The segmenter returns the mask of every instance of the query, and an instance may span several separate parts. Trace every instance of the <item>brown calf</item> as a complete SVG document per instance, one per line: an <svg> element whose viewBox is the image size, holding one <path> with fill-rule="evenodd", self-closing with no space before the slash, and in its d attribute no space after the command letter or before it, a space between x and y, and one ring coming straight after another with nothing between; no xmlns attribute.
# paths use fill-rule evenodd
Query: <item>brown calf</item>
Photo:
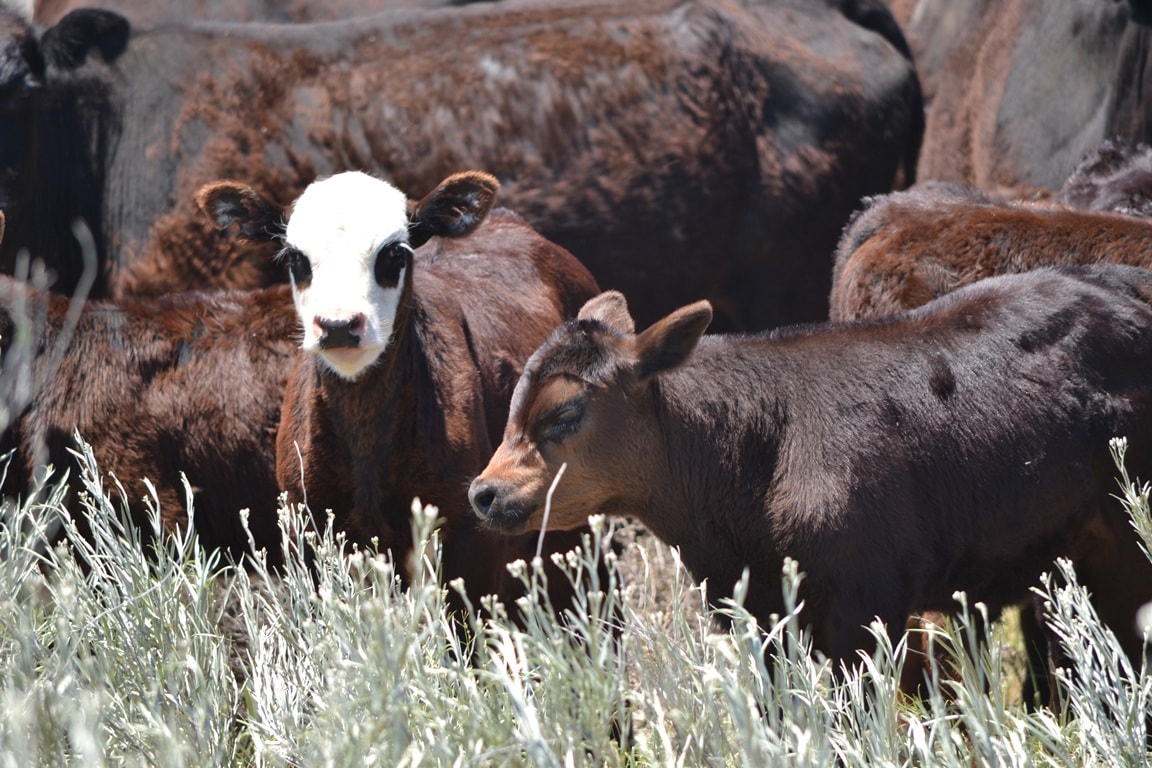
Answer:
<svg viewBox="0 0 1152 768"><path fill-rule="evenodd" d="M1133 611L1152 595L1152 572L1117 501L1107 440L1116 435L1130 435L1132 469L1144 477L1151 468L1152 342L1152 273L1123 266L1050 269L982 281L913 312L875 323L799 327L757 336L700 336L712 316L707 302L686 306L636 335L622 296L611 291L586 304L578 318L559 328L529 361L514 395L504 440L469 492L476 512L490 527L512 533L539 528L562 529L582 524L590 514L632 515L680 551L693 576L710 581L709 596L722 599L747 568L752 578L746 605L762 622L783 609L779 578L784 557L795 558L807 575L800 590L816 648L842 661L870 643L863 626L878 615L898 635L911 611L950 610L957 589L994 610L1021 599L1055 555L1070 555L1099 599L1099 610L1135 656L1143 643L1130 629ZM566 464L547 513L544 493Z"/></svg>

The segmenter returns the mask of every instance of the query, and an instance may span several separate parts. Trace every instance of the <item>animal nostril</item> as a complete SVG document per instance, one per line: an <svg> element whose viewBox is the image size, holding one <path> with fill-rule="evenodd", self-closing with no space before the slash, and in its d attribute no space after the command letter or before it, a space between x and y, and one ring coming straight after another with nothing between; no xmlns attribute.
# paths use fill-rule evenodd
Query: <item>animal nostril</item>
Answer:
<svg viewBox="0 0 1152 768"><path fill-rule="evenodd" d="M321 349L352 348L359 346L360 338L366 324L366 318L361 312L346 318L332 319L319 316L313 317Z"/></svg>
<svg viewBox="0 0 1152 768"><path fill-rule="evenodd" d="M496 498L496 494L493 488L482 486L472 486L469 492L469 500L476 514L482 518L487 517Z"/></svg>

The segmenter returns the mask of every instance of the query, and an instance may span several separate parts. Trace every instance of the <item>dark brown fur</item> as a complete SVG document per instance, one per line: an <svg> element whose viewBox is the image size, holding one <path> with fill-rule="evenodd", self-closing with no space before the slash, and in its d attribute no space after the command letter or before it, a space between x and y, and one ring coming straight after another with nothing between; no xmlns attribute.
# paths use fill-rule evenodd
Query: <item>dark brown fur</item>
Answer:
<svg viewBox="0 0 1152 768"><path fill-rule="evenodd" d="M897 636L911 611L952 610L955 589L993 610L1021 599L1055 555L1072 556L1101 613L1135 657L1143 647L1131 624L1134 610L1152 596L1152 571L1117 500L1108 438L1130 436L1129 469L1139 477L1151 471L1152 345L1152 273L1131 267L1099 266L1043 270L985 281L898 317L870 323L798 327L764 335L699 337L710 316L706 303L685 307L635 336L620 296L605 293L554 334L531 358L516 391L504 440L470 491L476 510L496 529L520 531L540 526L545 489L563 461L568 465L552 499L549 527L565 528L598 513L633 516L681 552L685 564L698 579L708 578L710 599L724 598L746 567L752 574L746 606L763 622L783 608L779 578L784 557L795 558L806 575L800 590L816 648L844 661L871 644L863 626L878 615Z"/></svg>
<svg viewBox="0 0 1152 768"><path fill-rule="evenodd" d="M6 276L0 283L0 336L3 340L4 403L19 410L4 438L5 448L18 450L5 482L5 493L25 493L38 467L50 462L59 473L68 468L74 486L79 486L77 463L69 453L75 431L91 445L101 471L118 477L129 497L121 500L110 480L104 486L115 500L128 502L139 525L145 523L145 477L155 483L165 529L186 528L188 517L180 474L184 473L194 491L195 527L204 546L226 548L234 557L249 549L238 510L251 509L250 524L257 546L269 548L270 561L276 562L281 548L276 518L277 486L274 471L274 445L284 384L295 356L296 315L287 285L254 292L193 293L118 303L87 301L73 331L64 322L70 300L53 294L34 292ZM31 360L12 344L13 332L25 322L35 330ZM18 393L16 372L23 363L29 365L33 384L29 401Z"/></svg>
<svg viewBox="0 0 1152 768"><path fill-rule="evenodd" d="M89 101L106 100L101 119L84 117L87 131L107 123L116 139L90 162L98 171L91 187L102 196L93 221L113 294L160 292L191 284L263 284L278 277L266 265L267 249L222 237L202 220L191 201L197 187L220 178L243 178L282 205L294 199L313 178L348 168L374 170L404 189L426 189L460 167L483 168L500 177L503 199L545 236L578 255L602 284L630 291L638 317L649 320L685 301L709 296L724 326L747 329L825 316L831 253L839 231L861 196L889 190L895 176L912 177L923 114L914 70L899 49L907 47L881 3L871 0L775 0L746 5L724 0L582 1L474 5L447 12L385 14L323 25L199 25L136 34L110 67L94 56L71 78ZM45 106L36 126L53 152L59 151L51 126L69 124ZM33 246L34 253L49 259L30 232L3 247ZM64 231L72 213L58 206L43 208ZM34 183L52 188L53 167L39 167Z"/></svg>
<svg viewBox="0 0 1152 768"><path fill-rule="evenodd" d="M1063 206L1002 201L966 187L925 182L909 190L872 199L846 229L837 250L830 301L830 319L841 320L881 317L918 306L979 279L1052 265L1106 263L1152 267L1152 220L1111 213L1070 209Z"/></svg>
<svg viewBox="0 0 1152 768"><path fill-rule="evenodd" d="M1126 141L1114 139L1105 142L1086 155L1062 186L1055 198L1056 202L1086 210L1108 211L1143 217L1152 217L1152 147L1146 144L1135 145Z"/></svg>

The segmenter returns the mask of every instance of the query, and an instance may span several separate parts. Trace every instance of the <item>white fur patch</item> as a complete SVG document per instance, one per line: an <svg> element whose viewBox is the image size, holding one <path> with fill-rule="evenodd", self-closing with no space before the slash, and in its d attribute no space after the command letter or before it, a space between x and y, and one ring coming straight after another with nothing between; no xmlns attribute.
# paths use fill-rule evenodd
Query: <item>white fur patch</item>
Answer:
<svg viewBox="0 0 1152 768"><path fill-rule="evenodd" d="M405 278L403 271L395 288L384 288L376 282L374 269L377 252L384 244L408 241L407 201L405 195L388 183L359 172L345 172L310 184L294 205L286 230L286 244L307 256L313 269L311 283L300 287L293 279L293 294L304 335L301 349L318 355L337 374L352 381L382 355L390 340ZM345 321L360 315L364 320L358 348L320 349L320 321Z"/></svg>

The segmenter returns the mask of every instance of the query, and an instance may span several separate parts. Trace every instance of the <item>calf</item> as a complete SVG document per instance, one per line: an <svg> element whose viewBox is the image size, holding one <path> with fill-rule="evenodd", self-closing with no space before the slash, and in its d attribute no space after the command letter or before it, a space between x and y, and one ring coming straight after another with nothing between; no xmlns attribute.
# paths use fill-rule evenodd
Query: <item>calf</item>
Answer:
<svg viewBox="0 0 1152 768"><path fill-rule="evenodd" d="M476 172L452 175L410 209L403 194L388 183L360 173L343 173L311 184L292 207L284 232L272 235L283 244L302 335L301 349L287 382L277 441L277 476L290 501L333 511L335 523L355 544L388 546L403 567L413 549L410 518L413 497L438 507L443 518L444 579L463 576L472 597L492 593L508 596L506 562L530 554L537 537L511 538L481 529L468 509L467 482L487 461L503 429L511 392L526 359L552 328L599 290L588 271L566 251L542 238L516 215L500 209L487 218L485 237L469 236L489 212L497 187L494 177ZM239 183L221 182L202 189L200 204L222 227L235 223L251 236L276 231L267 224L282 217L281 209ZM549 536L549 551L565 551L580 540L577 534ZM414 253L413 248L435 234L453 236L435 240Z"/></svg>
<svg viewBox="0 0 1152 768"><path fill-rule="evenodd" d="M3 372L0 400L12 418L0 440L0 452L16 449L2 488L8 495L26 492L44 464L68 471L77 486L79 466L69 451L76 431L90 444L100 467L123 483L125 499L111 483L107 489L117 501L126 503L145 530L145 477L154 483L165 529L185 528L188 518L181 475L186 475L194 492L195 528L206 548L225 548L234 558L250 548L238 510L249 508L252 537L275 564L281 553L276 511L278 489L274 472L274 445L283 390L295 353L295 315L288 286L248 292L190 293L150 299L84 303L75 322L69 316L70 300L0 277L0 347ZM32 337L22 341L21 328L28 328Z"/></svg>
<svg viewBox="0 0 1152 768"><path fill-rule="evenodd" d="M940 183L923 183L907 191L876 198L846 228L835 256L829 318L836 321L878 317L921 305L971 282L990 276L1018 272L1049 265L1107 263L1152 266L1152 220L1106 212L1078 210L1052 205L1000 201L970 188Z"/></svg>
<svg viewBox="0 0 1152 768"><path fill-rule="evenodd" d="M983 281L912 312L874 323L794 327L763 335L702 337L712 312L705 301L682 308L637 335L621 294L609 292L586 304L576 319L560 327L529 360L515 392L503 441L469 491L476 514L493 529L515 533L547 526L559 530L583 524L589 514L632 515L681 552L684 563L715 599L727 596L745 568L751 573L746 606L762 622L783 609L780 585L781 561L791 556L807 574L800 591L816 649L844 661L870 642L864 626L877 616L898 636L910 611L952 610L954 590L998 608L1021 599L1054 556L1069 555L1128 650L1137 655L1143 643L1131 629L1133 611L1152 595L1152 572L1117 501L1108 439L1129 435L1131 470L1149 476L1152 399L1152 274L1135 268L1097 266L1046 270ZM546 510L546 492L560 468L567 465Z"/></svg>

